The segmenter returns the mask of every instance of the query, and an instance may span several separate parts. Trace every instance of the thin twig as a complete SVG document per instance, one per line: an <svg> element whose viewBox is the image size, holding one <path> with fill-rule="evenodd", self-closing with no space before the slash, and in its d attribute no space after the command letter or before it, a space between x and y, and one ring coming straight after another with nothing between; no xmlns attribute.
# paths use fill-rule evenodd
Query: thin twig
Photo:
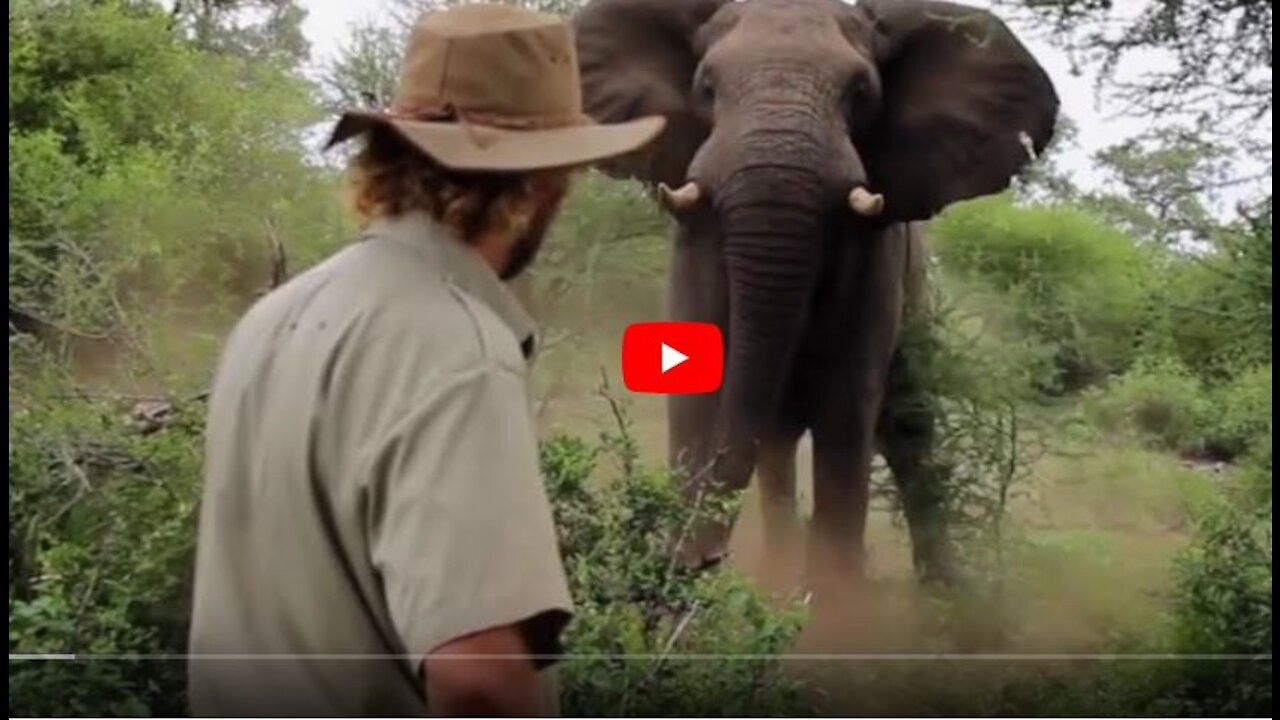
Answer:
<svg viewBox="0 0 1280 720"><path fill-rule="evenodd" d="M117 293L109 290L106 294L116 318L123 330L123 343L131 349L138 360L142 362L150 373L157 374L157 368L144 344L141 335L131 325L130 315L123 306ZM107 286L110 275L102 270L97 261L80 245L66 238L63 233L59 233L57 244L66 252L79 258L82 263L86 267Z"/></svg>
<svg viewBox="0 0 1280 720"><path fill-rule="evenodd" d="M674 576L675 568L681 557L684 545L691 533L694 525L700 517L703 502L705 498L705 487L699 483L715 467L715 458L707 462L696 472L689 477L686 482L700 486L694 499L692 509L676 539L665 575L668 588Z"/></svg>
<svg viewBox="0 0 1280 720"><path fill-rule="evenodd" d="M73 643L73 649L79 647L82 622L86 611L91 603L96 586L101 576L103 566L97 565L93 569L74 616L72 633Z"/></svg>
<svg viewBox="0 0 1280 720"><path fill-rule="evenodd" d="M630 447L631 442L625 413L619 401L611 394L607 371L602 365L600 369L602 381L600 393L609 406L612 415L621 437L627 445L621 455L625 476L629 478L634 475L635 467L635 455L634 448Z"/></svg>
<svg viewBox="0 0 1280 720"><path fill-rule="evenodd" d="M680 620L665 644L661 653L644 679L634 690L642 690L653 682L673 651L678 641L690 624L694 616L700 610L700 601L695 601ZM629 688L624 692L619 709L619 716L625 717L628 703L633 693L633 689Z"/></svg>
<svg viewBox="0 0 1280 720"><path fill-rule="evenodd" d="M78 329L51 319L32 310L10 302L9 307L11 315L16 313L38 324L64 335L84 340L101 341L108 341L112 339L109 334ZM16 329L11 322L10 327L11 331Z"/></svg>
<svg viewBox="0 0 1280 720"><path fill-rule="evenodd" d="M155 395L142 395L119 393L112 393L90 392L82 390L76 390L75 392L50 395L49 398L53 400L104 401L117 402L162 402L166 400L165 396Z"/></svg>
<svg viewBox="0 0 1280 720"><path fill-rule="evenodd" d="M62 460L64 465L74 478L79 480L82 490L87 492L92 490L92 485L86 473L79 466L64 447L60 449L59 455Z"/></svg>
<svg viewBox="0 0 1280 720"><path fill-rule="evenodd" d="M704 490L700 488L694 500L693 507L682 528L671 551L671 555L665 572L666 584L669 587L682 553L684 545L698 517L704 495Z"/></svg>
<svg viewBox="0 0 1280 720"><path fill-rule="evenodd" d="M264 222L267 235L268 250L270 257L270 269L268 290L274 289L282 285L289 278L287 255L283 244L280 239L273 219L267 218Z"/></svg>
<svg viewBox="0 0 1280 720"><path fill-rule="evenodd" d="M695 601L682 618L668 639L653 671L655 674L661 665L671 653L679 639L683 634L700 608L700 601Z"/></svg>
<svg viewBox="0 0 1280 720"><path fill-rule="evenodd" d="M540 348L541 353L545 355L553 348L560 344L580 336L580 332L564 329L551 333L549 332L546 338L542 342Z"/></svg>
<svg viewBox="0 0 1280 720"><path fill-rule="evenodd" d="M79 466L65 447L60 447L58 454L64 465L73 478L79 480L79 486L71 498L66 502L46 520L40 524L53 524L73 508L87 495L95 491L87 475Z"/></svg>
<svg viewBox="0 0 1280 720"><path fill-rule="evenodd" d="M92 392L77 388L74 392L49 395L50 400L104 401L121 403L128 402L172 402L180 404L199 402L207 400L211 390L205 389L183 398L175 398L171 396L121 393L113 392Z"/></svg>

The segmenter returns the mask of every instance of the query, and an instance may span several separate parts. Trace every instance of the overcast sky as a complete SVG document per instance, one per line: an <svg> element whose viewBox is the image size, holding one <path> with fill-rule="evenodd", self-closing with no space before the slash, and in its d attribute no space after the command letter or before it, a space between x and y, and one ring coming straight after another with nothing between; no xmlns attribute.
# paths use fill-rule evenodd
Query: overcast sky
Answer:
<svg viewBox="0 0 1280 720"><path fill-rule="evenodd" d="M1094 169L1091 157L1097 150L1117 143L1141 133L1151 125L1146 118L1117 116L1118 107L1106 105L1100 107L1095 96L1094 76L1090 73L1074 75L1066 52L1023 30L1021 38L1043 65L1055 84L1065 112L1079 127L1078 147L1063 156L1063 166L1074 175L1077 182L1088 187L1097 187L1101 175ZM338 52L352 24L363 19L377 19L380 8L386 5L385 0L302 0L301 4L309 11L303 30L312 44L313 62L322 63ZM1159 60L1139 58L1127 63L1126 74L1142 72L1146 67L1156 67ZM967 0L970 5L989 6L988 0ZM1127 0L1137 7L1142 7L1139 3Z"/></svg>

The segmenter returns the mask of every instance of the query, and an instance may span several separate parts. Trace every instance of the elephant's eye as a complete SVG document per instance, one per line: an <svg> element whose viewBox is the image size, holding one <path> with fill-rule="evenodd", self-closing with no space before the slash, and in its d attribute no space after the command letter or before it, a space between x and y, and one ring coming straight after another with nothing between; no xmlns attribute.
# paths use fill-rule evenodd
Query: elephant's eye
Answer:
<svg viewBox="0 0 1280 720"><path fill-rule="evenodd" d="M715 93L713 80L710 72L702 72L698 76L695 82L695 92L699 101L707 103L714 101Z"/></svg>
<svg viewBox="0 0 1280 720"><path fill-rule="evenodd" d="M866 130L878 111L879 101L876 84L869 72L859 72L850 79L845 91L843 102L843 108L850 131L856 135Z"/></svg>
<svg viewBox="0 0 1280 720"><path fill-rule="evenodd" d="M850 81L847 91L847 97L851 103L865 102L872 99L873 90L870 76L866 73L858 73Z"/></svg>

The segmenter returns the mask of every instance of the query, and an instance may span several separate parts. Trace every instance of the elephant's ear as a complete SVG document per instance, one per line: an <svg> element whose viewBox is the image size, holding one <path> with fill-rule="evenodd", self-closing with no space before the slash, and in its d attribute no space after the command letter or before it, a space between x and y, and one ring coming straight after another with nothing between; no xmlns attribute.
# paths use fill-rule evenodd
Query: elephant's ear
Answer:
<svg viewBox="0 0 1280 720"><path fill-rule="evenodd" d="M614 177L630 177L654 184L662 182L675 187L683 184L690 160L711 129L706 121L696 116L690 97L693 76L699 60L693 44L698 30L727 0L593 0L574 17L585 112L599 122L618 122L648 115L664 115L668 121L660 137L638 152L600 164L600 168Z"/></svg>
<svg viewBox="0 0 1280 720"><path fill-rule="evenodd" d="M1047 74L1002 21L986 11L945 2L864 0L858 5L871 15L878 33L876 54L884 95L883 109L872 136L861 147L872 187L885 195L885 215L896 220L924 220L952 203L1005 190L1014 176L1047 145L1053 134L1060 101Z"/></svg>

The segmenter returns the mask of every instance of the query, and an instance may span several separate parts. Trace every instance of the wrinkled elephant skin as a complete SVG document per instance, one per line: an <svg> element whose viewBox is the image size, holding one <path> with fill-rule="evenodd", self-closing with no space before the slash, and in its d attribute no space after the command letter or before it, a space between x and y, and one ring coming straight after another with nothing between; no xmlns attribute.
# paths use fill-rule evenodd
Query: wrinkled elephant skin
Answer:
<svg viewBox="0 0 1280 720"><path fill-rule="evenodd" d="M602 166L602 171L648 183L677 222L669 288L671 319L718 323L726 340L726 376L718 394L670 397L669 459L687 472L690 498L711 487L743 488L757 472L766 504L766 543L795 531L795 445L806 430L813 440L814 508L806 550L809 583L822 585L826 569L855 575L861 570L872 458L878 446L889 464L903 500L920 574L945 577L951 566L938 470L930 463L933 423L912 356L902 351L902 327L921 300L926 253L922 223L954 202L999 192L1052 139L1059 103L1053 85L1038 63L1002 22L986 11L943 2L868 0L851 5L835 0L593 0L574 18L587 113L606 123L659 113L669 120L660 139L648 148ZM681 548L689 563L714 562L726 549L729 527L708 524Z"/></svg>

